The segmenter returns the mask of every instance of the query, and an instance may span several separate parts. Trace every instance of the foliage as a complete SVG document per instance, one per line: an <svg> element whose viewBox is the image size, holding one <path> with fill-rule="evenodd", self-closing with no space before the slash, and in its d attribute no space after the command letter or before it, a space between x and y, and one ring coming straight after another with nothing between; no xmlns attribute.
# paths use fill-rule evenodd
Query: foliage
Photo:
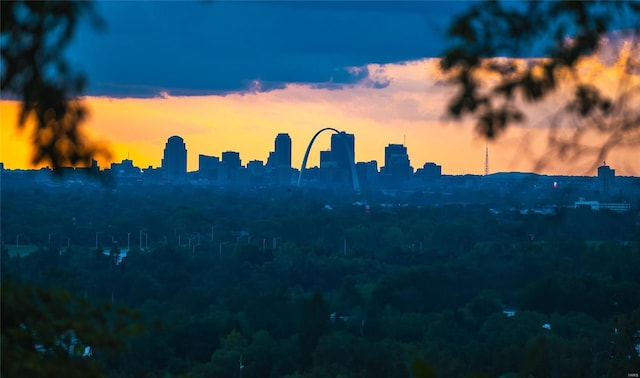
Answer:
<svg viewBox="0 0 640 378"><path fill-rule="evenodd" d="M138 328L135 322L135 313L124 309L115 309L110 306L98 307L63 290L37 288L27 284L18 285L4 280L2 287L2 375L7 377L48 376L97 377L102 375L98 362L92 355L96 353L114 352L124 348L123 336L133 334Z"/></svg>
<svg viewBox="0 0 640 378"><path fill-rule="evenodd" d="M559 113L549 121L550 130L548 144L553 155L573 160L583 154L595 154L595 165L601 161L613 147L637 146L640 141L639 87L630 84L622 77L617 90L611 95L583 75L580 65L585 57L598 52L602 42L616 28L632 27L625 35L632 41L627 56L623 56L621 74L637 75L638 33L637 26L640 22L640 4L633 1L573 1L512 3L495 1L478 3L453 21L449 31L455 42L442 58L441 67L451 75L451 82L457 90L449 105L448 113L456 118L468 115L474 116L478 133L492 140L510 125L521 123L525 120L524 104L541 102L562 89L571 88L572 92L567 98ZM591 151L586 144L587 135L594 131L605 137L603 144ZM524 63L502 57L525 58ZM531 56L537 53L541 58Z"/></svg>
<svg viewBox="0 0 640 378"><path fill-rule="evenodd" d="M554 214L521 213L517 211L492 212L482 206L463 205L386 207L372 205L368 215L350 201L334 202L334 210L323 212L324 202L292 193L259 196L204 190L181 191L170 188L102 188L75 192L62 188L13 190L5 187L2 194L3 234L23 233L41 246L28 256L10 256L5 244L1 261L3 278L33 288L23 292L3 284L3 344L2 369L12 367L4 361L25 348L36 358L43 359L33 340L23 341L21 349L11 348L23 322L33 329L47 325L38 335L65 335L65 324L91 325L95 338L74 327L78 339L96 351L90 359L70 355L48 336L50 347L69 369L116 377L181 375L245 377L408 377L476 377L544 375L551 371L558 376L619 375L636 364L640 282L637 274L640 258L637 210L622 214L563 209ZM124 320L124 329L141 322L146 331L121 340L127 346L113 354L99 351L120 334L110 315L115 307L96 318L91 311L106 311L90 303L107 303L132 308L141 318ZM59 321L31 322L35 314L51 312L60 311ZM139 249L140 229L149 234L149 248ZM127 235L131 240L127 255L119 264L114 257L126 246ZM64 288L70 294L58 295L56 287ZM514 316L508 316L502 310L514 310ZM96 250L96 229L101 231ZM249 234L238 237L240 229ZM69 249L66 234L72 237Z"/></svg>
<svg viewBox="0 0 640 378"><path fill-rule="evenodd" d="M1 6L1 36L2 76L0 85L4 93L21 100L21 109L19 119L19 126L24 127L31 117L35 123L32 140L35 151L32 160L33 164L48 163L55 171L64 166L91 166L92 159L97 154L107 154L106 150L88 140L81 127L88 111L77 97L84 88L84 77L73 71L65 59L63 52L71 39L79 20L86 14L92 17L94 24L99 25L101 21L92 11L93 4L85 1L2 1Z"/></svg>

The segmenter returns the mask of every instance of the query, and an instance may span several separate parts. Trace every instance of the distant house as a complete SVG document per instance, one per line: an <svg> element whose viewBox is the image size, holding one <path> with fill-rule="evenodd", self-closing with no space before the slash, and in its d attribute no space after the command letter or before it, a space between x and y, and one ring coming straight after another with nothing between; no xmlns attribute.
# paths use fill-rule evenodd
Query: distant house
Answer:
<svg viewBox="0 0 640 378"><path fill-rule="evenodd" d="M616 212L626 212L631 210L631 207L629 203L602 203L598 201L592 200L585 200L584 198L580 198L579 200L574 203L574 208L590 208L595 211L599 210L604 209Z"/></svg>

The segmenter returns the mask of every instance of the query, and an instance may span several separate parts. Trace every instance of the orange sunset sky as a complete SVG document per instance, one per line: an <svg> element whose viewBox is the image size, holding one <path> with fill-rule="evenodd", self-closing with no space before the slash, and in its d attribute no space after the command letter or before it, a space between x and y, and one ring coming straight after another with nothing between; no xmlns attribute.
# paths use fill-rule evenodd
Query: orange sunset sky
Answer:
<svg viewBox="0 0 640 378"><path fill-rule="evenodd" d="M99 159L100 166L105 169L111 161L119 162L129 156L138 167L160 166L165 141L174 134L184 138L188 152L188 171L198 170L198 154L219 156L225 150L239 151L243 164L255 159L266 161L278 132L289 133L292 139L292 164L299 169L307 144L317 130L329 126L355 134L355 161L377 160L379 167L384 165L384 147L390 143L405 143L414 169L420 168L426 161L441 164L443 174L483 174L486 141L474 133L471 120L456 122L447 120L444 113L452 90L443 85L437 59L425 59L401 64L370 65L369 70L391 82L385 89L373 89L366 83L359 83L340 90L322 89L293 84L273 91L224 95L142 98L85 97L91 115L85 126L87 134L94 140L104 142L112 153L111 160ZM545 154L547 118L557 110L553 99L531 109L525 126L513 127L495 141L489 143L490 172L513 171L532 171L537 159ZM16 129L18 102L2 101L0 105L2 126L0 159L8 169L32 168L29 126L21 130ZM639 76L624 75L616 64L604 65L593 58L588 65L590 71L597 70L593 80L601 87L614 89L621 78L640 86ZM606 162L616 170L618 175L640 175L640 154L637 147L613 150ZM595 175L592 158L581 162L566 163L558 161L543 167L538 173ZM320 150L329 148L330 137L327 133L317 140L310 155L309 167L317 165ZM598 137L590 139L597 146Z"/></svg>
<svg viewBox="0 0 640 378"><path fill-rule="evenodd" d="M70 67L85 75L87 82L83 99L91 115L83 125L85 135L109 148L111 157L97 156L101 169L129 157L137 167L160 166L167 138L178 134L186 142L188 171L198 170L198 154L221 156L222 151L239 151L243 165L254 159L266 162L278 133L288 133L292 140L292 164L299 169L308 142L319 129L330 127L355 134L355 161L377 161L380 169L384 164L384 147L391 143L405 143L414 170L431 161L441 165L443 174L484 174L486 141L474 132L474 119L452 120L446 117L446 108L454 93L440 69L439 58L455 41L448 32L458 16L481 3L461 1L214 1L100 1L90 3L105 26L97 29L89 16L80 20L72 40L62 52ZM570 161L553 159L543 166L536 165L540 158L549 157L548 134L554 118L575 92L575 85L562 84L542 103L522 105L527 122L512 127L489 144L489 172L534 171L544 174L594 175L601 160L592 154ZM613 22L593 56L581 57L576 76L579 82L591 84L615 100L625 89L635 91L626 101L626 110L640 113L640 49L636 24L623 14ZM18 103L0 99L0 160L7 169L31 169L31 125L17 129ZM605 159L618 175L640 175L640 150L637 146L614 148ZM507 56L521 66L531 61L512 57L545 57L546 45L555 43L551 35L539 37L540 46L524 46ZM329 134L318 137L308 160L308 167L317 165L320 151L330 148ZM593 132L583 136L585 145L600 147L607 136ZM506 7L526 12L527 3L505 2ZM479 75L489 87L497 82L493 76ZM575 127L580 121L573 118L561 127ZM559 71L560 80L569 75Z"/></svg>

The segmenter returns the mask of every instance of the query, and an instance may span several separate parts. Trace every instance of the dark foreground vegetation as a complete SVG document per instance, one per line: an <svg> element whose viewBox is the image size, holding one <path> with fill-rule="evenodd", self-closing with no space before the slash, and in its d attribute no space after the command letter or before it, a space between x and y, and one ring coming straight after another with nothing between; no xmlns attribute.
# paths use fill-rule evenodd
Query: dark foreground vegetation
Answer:
<svg viewBox="0 0 640 378"><path fill-rule="evenodd" d="M212 377L623 377L640 371L640 229L637 209L627 213L558 208L550 215L516 209L493 211L482 205L409 206L352 203L356 200L294 190L242 195L179 187L130 190L62 188L32 189L2 188L2 377L55 375L64 370L67 376L154 377L177 376ZM32 245L33 251L24 254L19 244ZM127 255L120 262L119 255L129 244Z"/></svg>

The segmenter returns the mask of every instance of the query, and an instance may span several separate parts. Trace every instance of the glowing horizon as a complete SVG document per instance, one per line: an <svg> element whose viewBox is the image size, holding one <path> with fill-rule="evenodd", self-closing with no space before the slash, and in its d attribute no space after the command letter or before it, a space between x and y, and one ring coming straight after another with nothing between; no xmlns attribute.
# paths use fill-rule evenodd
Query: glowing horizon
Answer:
<svg viewBox="0 0 640 378"><path fill-rule="evenodd" d="M189 172L198 170L198 154L218 156L229 150L239 152L243 165L252 160L266 161L277 133L288 133L292 139L292 166L299 168L306 148L315 131L328 126L355 134L355 157L357 162L376 160L379 168L384 165L384 147L391 143L406 144L413 169L421 168L426 161L442 165L443 174L484 174L485 140L476 135L470 119L459 122L447 121L443 115L452 90L443 84L443 76L438 72L438 59L424 59L400 64L368 65L374 80L389 82L384 88L373 88L370 82L355 84L336 90L317 88L308 85L290 84L281 89L264 92L202 96L165 96L154 98L128 98L84 97L90 116L84 128L91 139L107 144L112 154L112 160L98 159L101 168L106 168L110 162L119 162L128 157L139 167L159 167L167 138L179 134L184 140L188 151L187 164ZM489 142L490 172L533 171L535 163L545 149L547 127L539 126L544 120L539 111L528 115L530 126L512 126L494 142ZM8 169L34 168L30 164L29 126L21 133L14 127L2 127L2 149L0 159ZM639 167L633 166L640 158L637 150L620 148L613 151L606 159L619 175L638 175ZM560 162L537 172L544 174L595 175L590 162L573 162L570 167ZM0 101L0 110L3 125L17 125L18 102ZM327 134L317 140L309 157L307 167L318 166L319 151L329 148L330 138ZM606 73L598 78L610 81L613 74L619 74L620 66L598 67ZM537 104L537 108L549 111L549 105ZM597 144L599 139L595 136L591 139ZM638 75L631 78L638 83Z"/></svg>

